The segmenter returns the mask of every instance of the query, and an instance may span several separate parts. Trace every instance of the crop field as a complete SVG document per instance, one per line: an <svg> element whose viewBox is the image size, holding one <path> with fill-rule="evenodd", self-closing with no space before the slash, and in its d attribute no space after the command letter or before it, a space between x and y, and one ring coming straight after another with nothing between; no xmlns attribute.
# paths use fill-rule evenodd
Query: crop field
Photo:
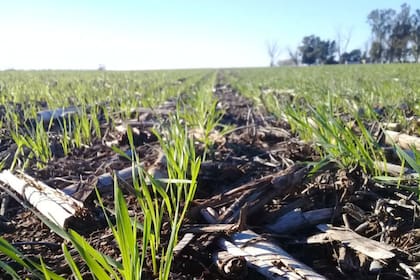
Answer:
<svg viewBox="0 0 420 280"><path fill-rule="evenodd" d="M115 72L110 71L0 71L0 279L356 279L418 279L420 270L420 68L416 64L348 65L334 66Z"/></svg>

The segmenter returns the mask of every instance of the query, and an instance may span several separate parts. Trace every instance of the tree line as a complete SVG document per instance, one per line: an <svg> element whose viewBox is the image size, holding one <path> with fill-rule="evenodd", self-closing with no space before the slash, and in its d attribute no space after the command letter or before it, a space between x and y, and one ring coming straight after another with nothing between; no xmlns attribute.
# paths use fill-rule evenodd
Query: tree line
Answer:
<svg viewBox="0 0 420 280"><path fill-rule="evenodd" d="M274 66L277 64L305 64L309 65L316 64L373 63L419 62L420 54L420 8L412 12L410 6L405 3L401 5L399 12L393 9L376 9L370 12L367 17L367 21L371 29L371 39L367 42L364 50L360 49L354 49L348 52L346 50L351 38L351 30L346 35L341 32L337 32L335 40L325 40L315 35L305 36L296 50L288 49L289 59L281 61L277 61L280 50L276 42L267 43L267 49L270 60L270 66Z"/></svg>

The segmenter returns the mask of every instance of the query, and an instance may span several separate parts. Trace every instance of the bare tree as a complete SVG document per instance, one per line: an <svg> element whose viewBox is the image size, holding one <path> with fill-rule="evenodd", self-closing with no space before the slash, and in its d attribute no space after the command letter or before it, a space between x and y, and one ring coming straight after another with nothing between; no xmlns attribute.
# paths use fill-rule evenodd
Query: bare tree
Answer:
<svg viewBox="0 0 420 280"><path fill-rule="evenodd" d="M270 67L274 67L276 63L278 57L280 53L280 51L277 42L273 41L266 43L267 50L270 60Z"/></svg>
<svg viewBox="0 0 420 280"><path fill-rule="evenodd" d="M335 40L336 44L336 48L338 56L338 59L341 63L340 59L343 53L345 53L350 42L352 35L353 28L350 28L346 31L348 32L343 32L341 28L337 28L336 31L336 38Z"/></svg>
<svg viewBox="0 0 420 280"><path fill-rule="evenodd" d="M290 59L293 63L293 64L297 66L299 62L299 51L298 49L294 50L292 50L289 46L288 51L288 52Z"/></svg>
<svg viewBox="0 0 420 280"><path fill-rule="evenodd" d="M372 38L368 38L370 39L366 40L363 46L362 55L362 59L361 63L364 64L369 62L369 47L371 46L372 42Z"/></svg>

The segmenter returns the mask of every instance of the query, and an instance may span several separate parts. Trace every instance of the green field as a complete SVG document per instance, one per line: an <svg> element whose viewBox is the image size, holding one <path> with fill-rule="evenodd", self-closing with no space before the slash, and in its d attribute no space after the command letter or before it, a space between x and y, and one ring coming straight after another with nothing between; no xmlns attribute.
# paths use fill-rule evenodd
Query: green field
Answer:
<svg viewBox="0 0 420 280"><path fill-rule="evenodd" d="M111 202L96 197L96 207L105 213L107 226L114 237L119 257L109 256L92 246L74 230L63 229L40 214L36 213L63 241L58 248L69 267L67 272L57 272L55 266L39 260L42 254L20 252L12 245L20 238L0 238L0 268L13 278L28 277L52 279L64 279L70 275L80 280L88 276L97 279L138 279L142 278L176 279L171 273L174 251L183 231L184 220L192 215L189 211L192 205L197 205L194 194L200 193L200 199L206 199L201 191L203 163L222 162L229 157L226 151L239 143L248 149L264 147L265 154L278 147L275 141L262 146L241 138L243 129L284 129L286 150L290 142L307 147L312 151L300 156L300 160L284 155L285 164L264 172L273 172L286 167L304 165L311 169L305 182L309 184L316 174L324 173L326 169L354 171L370 182L403 191L417 208L420 194L420 118L420 67L416 64L389 64L385 65L351 65L214 70L210 69L190 70L117 72L109 71L0 71L0 166L3 171L9 169L16 174L62 174L55 163L75 161L75 154L88 159L98 148L97 154L109 153L110 157L99 159L104 162L118 156L122 166L133 166L133 179L129 187L119 188L115 181ZM149 163L142 151L151 147L164 157L165 182L147 170ZM223 98L223 92L242 98L248 107L235 116L246 121L245 125L224 121L238 105ZM241 150L231 158L252 159L257 155ZM389 139L388 131L393 130L410 138ZM5 220L12 219L22 209L4 213ZM415 216L410 231L418 231L419 217ZM71 176L87 181L87 173L72 173ZM262 172L251 176L250 181L267 174ZM413 268L418 262L415 248L415 259L408 265ZM389 170L387 164L393 164L401 169ZM262 121L254 121L250 116L258 117L263 114ZM405 274L397 269L389 268L392 273ZM4 183L1 193L7 193ZM100 171L89 174L100 176ZM145 135L154 141L144 140ZM127 199L128 192L134 199ZM20 198L21 204L28 204Z"/></svg>

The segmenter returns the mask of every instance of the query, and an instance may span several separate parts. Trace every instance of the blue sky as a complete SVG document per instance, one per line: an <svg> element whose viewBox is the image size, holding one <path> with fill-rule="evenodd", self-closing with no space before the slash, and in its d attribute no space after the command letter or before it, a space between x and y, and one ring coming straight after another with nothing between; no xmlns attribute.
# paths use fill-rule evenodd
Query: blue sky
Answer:
<svg viewBox="0 0 420 280"><path fill-rule="evenodd" d="M121 70L150 69L242 67L267 66L269 61L266 49L266 41L277 41L280 48L282 57L287 57L287 48L295 49L305 35L315 34L324 39L335 39L338 31L345 34L351 30L351 39L348 49L363 48L370 36L370 29L366 21L368 13L375 8L392 8L399 10L400 5L406 1L414 10L420 8L418 1L370 0L336 1L332 0L284 0L214 0L210 1L190 0L157 1L129 0L70 0L16 0L10 1L2 0L0 4L0 69L95 69L102 63L109 69Z"/></svg>

